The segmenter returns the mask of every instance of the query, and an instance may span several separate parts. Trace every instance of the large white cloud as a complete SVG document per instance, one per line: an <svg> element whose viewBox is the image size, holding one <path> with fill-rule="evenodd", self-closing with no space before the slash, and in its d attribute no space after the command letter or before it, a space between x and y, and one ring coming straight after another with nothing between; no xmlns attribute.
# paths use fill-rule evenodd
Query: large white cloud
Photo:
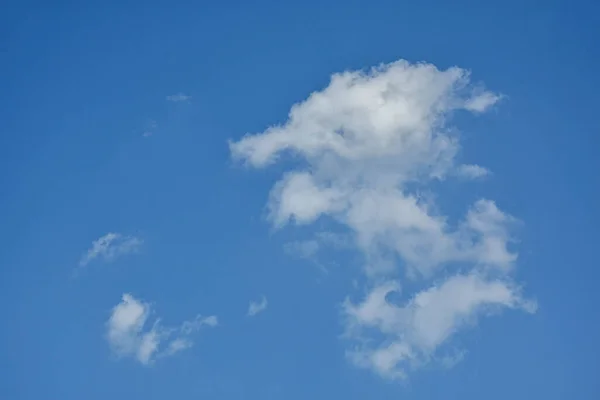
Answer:
<svg viewBox="0 0 600 400"><path fill-rule="evenodd" d="M419 194L428 182L454 176L480 178L489 172L478 164L461 164L456 161L460 149L458 132L448 123L455 112L482 113L496 104L502 96L471 85L468 72L457 67L441 70L430 64L413 64L402 60L365 71L349 71L333 75L327 87L311 94L307 99L292 106L287 122L256 134L248 134L230 145L233 157L253 167L265 167L287 154L305 161L304 167L288 172L272 189L268 205L269 219L274 226L281 227L289 223L310 224L325 216L349 229L365 258L365 271L373 282L386 281L388 275L405 266L406 276L433 279L446 265L459 265L463 271L471 269L475 275L456 275L434 290L453 300L448 304L461 304L459 315L448 327L443 313L434 312L435 305L422 309L411 306L401 313L414 313L416 317L428 314L433 326L446 326L436 337L439 341L426 353L417 341L397 340L415 327L408 323L387 323L374 326L385 338L372 354L363 349L353 359L361 365L368 365L386 376L401 376L404 366L397 367L403 359L423 359L448 339L453 331L463 325L455 321L468 320L479 312L481 303L514 308L523 303L508 277L517 258L516 252L510 248L510 229L515 219L499 209L493 200L480 199L470 206L460 222L452 224L432 200ZM374 314L390 312L390 306L381 301L372 305ZM462 289L473 302L462 307ZM433 296L431 291L415 294L415 300ZM365 319L354 318L353 325L368 324Z"/></svg>
<svg viewBox="0 0 600 400"><path fill-rule="evenodd" d="M129 294L123 294L121 302L114 307L107 323L107 339L113 352L120 356L129 356L134 358L144 365L148 365L158 358L172 355L193 345L192 334L204 326L213 327L217 326L218 322L216 316L204 317L198 316L194 319L183 322L179 327L163 327L158 319L149 327L147 323L152 310L150 304L137 299Z"/></svg>

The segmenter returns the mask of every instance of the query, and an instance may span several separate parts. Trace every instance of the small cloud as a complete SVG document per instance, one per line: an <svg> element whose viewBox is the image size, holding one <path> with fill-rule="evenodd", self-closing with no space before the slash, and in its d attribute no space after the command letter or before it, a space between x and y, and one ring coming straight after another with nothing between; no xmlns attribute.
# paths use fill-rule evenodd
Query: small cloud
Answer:
<svg viewBox="0 0 600 400"><path fill-rule="evenodd" d="M149 365L156 359L170 356L191 347L193 342L190 336L204 326L214 327L218 324L215 316L205 317L198 316L192 320L183 322L179 327L162 327L158 318L150 328L146 327L151 311L151 304L139 300L128 294L124 294L120 303L114 307L107 323L107 339L112 351L120 357L132 357L144 365Z"/></svg>
<svg viewBox="0 0 600 400"><path fill-rule="evenodd" d="M107 233L107 234L92 242L92 246L82 257L79 264L82 268L98 257L110 262L120 256L138 252L143 243L142 239L132 236L127 236L117 233Z"/></svg>
<svg viewBox="0 0 600 400"><path fill-rule="evenodd" d="M180 338L173 340L168 346L164 354L167 356L169 356L189 348L193 346L193 342L189 340L181 338Z"/></svg>
<svg viewBox="0 0 600 400"><path fill-rule="evenodd" d="M143 128L142 136L146 138L152 136L156 131L158 127L158 124L155 120L151 119L145 124L144 130Z"/></svg>
<svg viewBox="0 0 600 400"><path fill-rule="evenodd" d="M210 316L203 319L203 324L208 326L210 327L214 327L218 326L218 320L216 316Z"/></svg>
<svg viewBox="0 0 600 400"><path fill-rule="evenodd" d="M176 102L183 102L190 101L192 97L193 96L187 95L181 92L173 95L170 95L166 97L167 101Z"/></svg>
<svg viewBox="0 0 600 400"><path fill-rule="evenodd" d="M465 102L465 109L473 112L480 113L484 112L500 100L502 96L496 94L488 91L484 91L479 94L472 97Z"/></svg>
<svg viewBox="0 0 600 400"><path fill-rule="evenodd" d="M186 321L181 325L180 330L182 334L188 335L199 330L201 327L205 326L214 327L218 326L218 320L216 316L203 317L199 315L194 319Z"/></svg>
<svg viewBox="0 0 600 400"><path fill-rule="evenodd" d="M473 179L482 178L491 174L489 170L485 168L475 164L467 165L469 164L463 164L458 167L457 170L458 175L466 178Z"/></svg>
<svg viewBox="0 0 600 400"><path fill-rule="evenodd" d="M262 312L267 308L268 304L268 302L265 296L263 296L260 302L250 302L249 308L248 309L247 316L252 317Z"/></svg>

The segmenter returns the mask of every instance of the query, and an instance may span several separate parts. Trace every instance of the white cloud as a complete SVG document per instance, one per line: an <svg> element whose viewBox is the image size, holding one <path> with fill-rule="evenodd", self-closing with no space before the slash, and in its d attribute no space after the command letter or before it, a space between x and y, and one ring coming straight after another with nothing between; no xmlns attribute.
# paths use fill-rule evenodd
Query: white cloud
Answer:
<svg viewBox="0 0 600 400"><path fill-rule="evenodd" d="M406 275L413 278L432 279L449 265L460 266L462 271L472 270L467 278L455 277L435 290L441 292L423 292L415 295L415 302L434 296L448 296L448 303L460 306L456 315L462 321L478 314L481 305L488 304L519 308L508 275L513 268L518 255L510 246L510 229L515 219L498 208L493 200L477 199L458 223L451 224L438 205L420 195L414 188L424 186L431 181L459 175L475 178L487 174L487 169L477 165L456 166L456 155L460 148L458 132L449 123L453 114L459 112L483 113L501 99L500 95L470 85L468 72L457 67L441 70L430 64L414 64L401 60L366 71L348 71L333 75L327 87L311 94L307 99L292 106L287 122L259 133L246 135L238 141L230 142L231 156L253 167L266 167L287 154L304 159L306 167L288 172L272 189L268 205L270 222L277 228L287 224L308 225L324 218L346 227L353 236L356 247L365 255L365 273L375 281L385 283L377 289L383 292L392 284L390 276L403 266ZM380 299L369 305L373 315L391 313L392 319L380 315L372 328L393 337L403 335L408 322L395 316L399 313L410 314L408 321L425 316L432 329L423 329L410 340L383 341L369 353L363 349L354 353L353 360L388 375L399 377L405 373L398 360L421 360L434 353L450 334L463 325L435 311L435 306L420 308L413 304L399 311ZM464 305L461 292L453 289L457 285L471 291L472 303ZM429 347L424 348L421 341L428 339ZM369 318L353 321L358 325Z"/></svg>
<svg viewBox="0 0 600 400"><path fill-rule="evenodd" d="M286 124L270 128L262 133L246 136L239 141L230 143L233 156L245 160L253 166L261 167L273 162L285 150L306 158L310 168L288 173L272 189L269 204L269 218L275 226L282 226L292 220L298 224L309 224L325 214L352 228L356 234L359 245L371 259L382 259L381 248L392 249L423 273L444 262L469 260L475 262L484 261L502 267L512 257L506 249L495 259L481 253L476 241L469 247L464 234L447 225L443 216L434 214L423 201L405 189L405 184L443 178L453 167L454 157L459 147L457 139L444 124L453 111L465 109L475 98L466 95L469 73L458 68L441 71L428 64L411 64L401 61L368 72L347 72L334 75L328 87L310 95L308 99L293 106ZM488 92L480 91L477 97L494 98Z"/></svg>
<svg viewBox="0 0 600 400"><path fill-rule="evenodd" d="M81 267L85 266L95 259L100 257L106 261L111 261L120 256L138 252L143 243L142 239L132 236L127 236L117 233L107 233L107 234L92 242L92 246L82 257L79 264Z"/></svg>
<svg viewBox="0 0 600 400"><path fill-rule="evenodd" d="M192 320L183 322L179 327L163 327L157 318L150 328L146 326L151 313L151 304L135 299L131 294L124 294L120 303L114 307L107 323L107 339L112 350L116 355L133 357L145 365L151 364L155 359L172 355L187 348L191 347L193 342L190 336L204 326L213 327L217 325L217 318L213 316L203 318L199 316Z"/></svg>
<svg viewBox="0 0 600 400"><path fill-rule="evenodd" d="M174 354L192 347L193 343L189 339L178 338L169 343L169 344L164 354L168 356Z"/></svg>
<svg viewBox="0 0 600 400"><path fill-rule="evenodd" d="M470 165L466 164L458 167L457 170L458 175L468 178L472 179L481 178L486 176L490 174L490 171L487 169L478 165Z"/></svg>
<svg viewBox="0 0 600 400"><path fill-rule="evenodd" d="M199 330L202 326L214 327L218 326L218 318L215 316L202 317L200 315L195 318L191 320L182 322L180 329L183 334L188 335Z"/></svg>
<svg viewBox="0 0 600 400"><path fill-rule="evenodd" d="M339 204L343 197L342 193L335 189L325 188L319 188L316 184L313 177L308 173L303 172L288 174L275 188L271 193L270 214L269 218L278 226L285 224L288 220L292 218L299 224L311 223L323 213L332 212L339 208L335 204Z"/></svg>
<svg viewBox="0 0 600 400"><path fill-rule="evenodd" d="M256 315L266 310L268 303L267 299L263 296L259 302L250 301L252 302L250 302L248 310L247 315L251 317Z"/></svg>
<svg viewBox="0 0 600 400"><path fill-rule="evenodd" d="M400 285L396 282L388 282L375 287L360 304L356 305L347 300L343 308L348 319L348 327L352 335L360 335L372 328L385 335L385 340L379 346L371 347L367 345L351 352L351 356L359 365L372 368L385 377L403 376L410 366L430 359L440 347L450 339L452 335L465 325L475 323L478 317L500 308L520 308L528 312L535 312L536 303L522 299L518 289L512 283L499 280L489 280L476 274L452 276L444 282L417 293L403 306L394 305L386 298L389 294L400 290Z"/></svg>
<svg viewBox="0 0 600 400"><path fill-rule="evenodd" d="M491 106L496 95L483 91L474 97L464 94L464 88L468 83L469 73L456 67L442 72L430 64L411 64L405 61L398 62L375 68L369 72L350 71L333 75L329 86L320 92L312 93L306 101L293 105L287 124L272 127L259 134L245 136L241 141L230 144L234 157L245 159L254 166L263 166L273 162L282 151L289 150L308 159L311 163L341 172L337 167L353 162L355 166L349 171L362 176L373 171L371 167L390 171L402 166L401 175L394 178L410 178L417 168L432 172L443 167L446 160L453 157L457 147L456 140L441 128L447 115L452 111L473 108L472 104L477 103L479 112Z"/></svg>
<svg viewBox="0 0 600 400"><path fill-rule="evenodd" d="M166 97L167 101L176 102L183 102L191 100L192 96L188 95L185 94L180 92L181 93L173 94L175 95L170 95Z"/></svg>
<svg viewBox="0 0 600 400"><path fill-rule="evenodd" d="M480 113L486 111L490 107L495 104L500 100L501 100L502 96L489 92L485 91L477 95L472 97L466 102L465 107L467 110Z"/></svg>

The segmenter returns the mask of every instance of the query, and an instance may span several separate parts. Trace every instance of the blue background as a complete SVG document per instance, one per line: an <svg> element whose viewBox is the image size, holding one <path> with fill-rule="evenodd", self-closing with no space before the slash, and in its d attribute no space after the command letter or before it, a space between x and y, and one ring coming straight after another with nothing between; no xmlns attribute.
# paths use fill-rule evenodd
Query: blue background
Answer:
<svg viewBox="0 0 600 400"><path fill-rule="evenodd" d="M4 2L0 18L0 310L3 322L0 332L0 399L124 399L128 398L301 399L596 399L600 393L600 306L598 257L600 186L598 97L600 62L600 6L591 1L373 1L347 1L179 3L150 1L141 3L94 2L76 5ZM403 384L390 384L366 371L356 369L345 360L337 305L351 289L352 274L342 258L326 275L309 262L284 254L284 244L302 234L288 229L273 235L263 217L268 191L285 166L257 172L246 171L231 162L226 141L285 120L290 105L326 85L332 72L366 67L399 59L430 62L442 68L454 65L473 70L473 80L508 96L493 114L460 123L465 155L493 171L493 178L480 185L443 187L446 210L462 210L466 200L485 195L522 220L518 277L541 305L537 315L510 313L485 320L461 338L469 354L451 370L421 370ZM219 315L222 327L202 332L194 348L149 367L112 357L104 337L106 319L124 291L151 302L165 323L175 324L198 313ZM93 265L75 279L72 274L82 254L95 239L111 231L138 235L146 240L141 254ZM244 318L248 302L264 294L269 298L269 308L254 319ZM192 96L191 102L169 103L164 97L182 92Z"/></svg>

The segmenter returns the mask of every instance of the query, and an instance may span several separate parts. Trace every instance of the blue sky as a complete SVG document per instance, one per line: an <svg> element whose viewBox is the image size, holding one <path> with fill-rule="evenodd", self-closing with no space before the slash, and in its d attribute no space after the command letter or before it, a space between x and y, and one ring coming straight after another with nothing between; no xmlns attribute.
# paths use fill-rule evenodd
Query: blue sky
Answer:
<svg viewBox="0 0 600 400"><path fill-rule="evenodd" d="M590 1L418 2L308 2L298 3L264 2L181 5L151 2L129 6L110 2L86 6L6 3L1 17L0 178L0 308L4 322L0 335L0 397L4 399L194 399L531 399L598 398L600 362L596 243L599 237L598 134L599 7Z"/></svg>

